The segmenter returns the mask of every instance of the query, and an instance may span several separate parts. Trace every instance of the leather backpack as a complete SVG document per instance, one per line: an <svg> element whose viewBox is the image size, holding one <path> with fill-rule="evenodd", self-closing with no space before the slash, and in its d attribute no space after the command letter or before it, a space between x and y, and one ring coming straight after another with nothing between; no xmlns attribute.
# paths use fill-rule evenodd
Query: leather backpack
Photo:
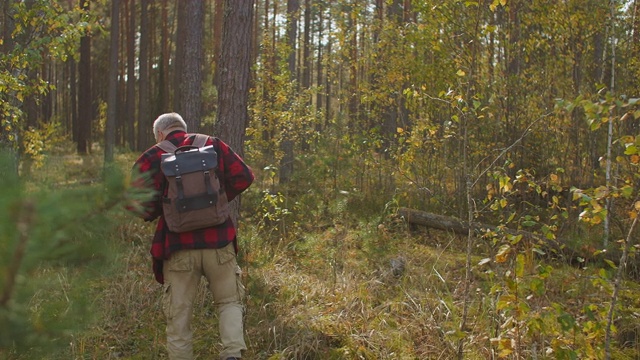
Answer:
<svg viewBox="0 0 640 360"><path fill-rule="evenodd" d="M175 232L185 232L220 225L226 221L230 212L226 194L220 183L217 153L212 145L205 146L209 136L196 133L192 144L177 147L168 140L164 140L156 145L167 153L161 155L161 169L167 180L167 188L162 198L163 212L164 218L170 231Z"/></svg>

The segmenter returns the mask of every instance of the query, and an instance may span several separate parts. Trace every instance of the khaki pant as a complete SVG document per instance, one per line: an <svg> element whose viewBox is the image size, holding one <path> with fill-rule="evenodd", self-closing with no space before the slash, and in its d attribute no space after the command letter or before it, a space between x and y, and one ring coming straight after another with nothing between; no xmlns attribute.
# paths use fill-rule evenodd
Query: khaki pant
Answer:
<svg viewBox="0 0 640 360"><path fill-rule="evenodd" d="M167 321L167 346L170 360L192 360L193 356L191 320L193 311L193 305L201 276L205 276L208 281L210 290L219 315L219 324L220 340L223 346L220 358L225 359L229 357L241 358L241 351L246 349L243 333L243 311L242 300L244 296L244 289L240 280L240 269L237 263L233 243L221 249L181 250L171 255L170 259L164 262L163 271L165 282L164 287L163 306Z"/></svg>

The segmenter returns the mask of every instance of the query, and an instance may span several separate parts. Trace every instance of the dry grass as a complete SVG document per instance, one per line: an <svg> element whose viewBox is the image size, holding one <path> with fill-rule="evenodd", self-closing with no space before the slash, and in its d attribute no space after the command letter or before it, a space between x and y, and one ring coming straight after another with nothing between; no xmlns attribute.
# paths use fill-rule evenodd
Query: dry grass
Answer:
<svg viewBox="0 0 640 360"><path fill-rule="evenodd" d="M464 258L447 250L426 245L422 235L400 232L393 234L375 227L333 228L295 240L274 240L261 238L248 224L244 227L255 232L240 243L244 249L242 261L247 289L246 337L249 348L246 359L447 359L455 356L456 343L452 334L458 323L461 282L464 272ZM164 323L159 305L160 286L152 281L145 238L149 228L133 220L123 226L119 235L125 243L119 269L99 284L101 297L97 304L104 319L71 346L74 358L92 358L161 359L166 357L163 338ZM218 351L216 318L209 294L203 285L199 291L194 323L196 336L194 345L199 358L212 358ZM472 339L481 346L469 346L469 358L487 358L488 336ZM404 272L394 275L390 260L401 257L404 261Z"/></svg>
<svg viewBox="0 0 640 360"><path fill-rule="evenodd" d="M515 334L504 329L514 323L506 320L507 315L496 308L501 293L488 289L501 283L491 279L489 269L476 268L471 301L471 324L465 335L458 330L463 297L464 255L454 249L464 241L441 233L436 242L427 235L397 228L389 232L370 225L331 227L321 232L301 234L299 238L277 240L261 237L261 233L245 220L241 262L247 288L246 338L249 348L246 359L455 359L460 338L465 337L465 359L499 358L496 344L491 342L501 334ZM120 270L102 281L99 307L104 319L74 345L74 358L166 359L164 344L164 321L159 307L160 287L152 280L145 238L149 228L132 220L124 226L120 235L126 242ZM544 297L528 301L532 312L543 312L550 303L559 302L576 309L601 302L606 293L592 283L593 278L585 272L569 268L558 273L558 277L549 283L550 289ZM217 340L217 321L208 291L202 285L198 295L194 324L196 336L194 345L199 359L213 358L221 348ZM523 334L523 353L541 353L538 342ZM400 257L404 260L404 270L400 276L394 275L391 261Z"/></svg>

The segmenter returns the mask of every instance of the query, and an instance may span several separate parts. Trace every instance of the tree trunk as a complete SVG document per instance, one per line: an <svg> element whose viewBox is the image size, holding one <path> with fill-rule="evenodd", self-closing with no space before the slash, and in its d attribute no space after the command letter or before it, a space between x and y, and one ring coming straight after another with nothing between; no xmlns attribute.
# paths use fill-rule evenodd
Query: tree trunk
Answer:
<svg viewBox="0 0 640 360"><path fill-rule="evenodd" d="M157 105L156 114L166 113L166 112L170 111L170 105L169 86L171 77L169 75L170 70L169 65L170 52L169 51L169 42L170 44L168 25L168 15L167 0L162 0L161 19L161 50L160 61L158 73L158 87L156 105Z"/></svg>
<svg viewBox="0 0 640 360"><path fill-rule="evenodd" d="M136 48L135 44L136 32L136 13L135 0L127 0L128 8L126 12L128 17L127 46L127 65L126 88L126 115L125 119L126 123L126 137L128 148L132 150L136 148L135 146L136 100L135 92L136 78L136 73L135 69L136 65Z"/></svg>
<svg viewBox="0 0 640 360"><path fill-rule="evenodd" d="M219 88L219 66L221 50L222 38L223 22L224 0L215 0L215 6L213 36L213 50L214 58L216 59L214 69L214 75L213 79L215 87Z"/></svg>
<svg viewBox="0 0 640 360"><path fill-rule="evenodd" d="M302 84L302 88L306 90L311 86L312 56L311 58L311 34L312 36L311 27L311 0L305 0L304 13L304 23L303 46L303 55Z"/></svg>
<svg viewBox="0 0 640 360"><path fill-rule="evenodd" d="M80 41L79 79L78 108L78 126L79 124L78 135L77 150L79 154L88 154L91 149L92 112L91 69L91 40L89 35L84 35ZM80 4L83 10L89 11L89 0L80 0Z"/></svg>
<svg viewBox="0 0 640 360"><path fill-rule="evenodd" d="M247 106L248 102L251 67L252 33L254 0L225 0L224 8L225 12L223 28L221 55L219 65L220 82L219 87L217 120L213 132L224 141L238 154L242 157L245 132L249 119ZM231 205L233 222L237 224L237 219L239 212L239 200L234 200Z"/></svg>
<svg viewBox="0 0 640 360"><path fill-rule="evenodd" d="M318 30L317 41L317 47L316 84L319 88L323 83L324 73L323 63L324 51L323 52L324 45L324 15L324 9L322 5L319 5L318 13L317 32ZM316 94L316 109L320 111L323 107L323 91L319 90ZM318 132L322 131L323 127L321 122L317 122L316 129ZM326 88L325 91L326 94Z"/></svg>
<svg viewBox="0 0 640 360"><path fill-rule="evenodd" d="M180 39L176 45L176 65L176 84L175 88L176 108L186 122L190 132L197 132L200 126L202 111L202 77L204 26L204 2L200 0L186 0L178 2L178 39Z"/></svg>
<svg viewBox="0 0 640 360"><path fill-rule="evenodd" d="M360 25L358 22L359 16L359 6L358 1L354 1L354 5L350 8L350 12L348 19L349 43L349 54L346 62L349 68L348 88L347 90L348 106L347 104L349 119L348 118L349 129L354 130L354 131L359 128L360 106L360 92L358 79L359 75L359 68L358 64L359 60L358 37L358 29Z"/></svg>
<svg viewBox="0 0 640 360"><path fill-rule="evenodd" d="M149 0L141 0L140 46L139 90L138 138L137 145L139 151L143 151L151 145L152 129L152 115L150 111L150 105L149 100L150 94L149 90L150 86L149 69L150 28L148 12Z"/></svg>
<svg viewBox="0 0 640 360"><path fill-rule="evenodd" d="M120 33L118 50L119 52L119 58L123 61L119 61L118 72L118 80L117 103L120 104L117 108L116 119L116 142L118 146L124 147L126 143L126 121L125 117L126 109L126 62L127 26L128 0L122 0L121 6L124 5L124 12L121 11L119 19L120 19Z"/></svg>
<svg viewBox="0 0 640 360"><path fill-rule="evenodd" d="M119 36L119 0L112 0L111 7L111 22L110 45L109 72L107 111L107 117L105 133L105 147L104 160L105 166L113 162L114 157L115 135L115 131L117 116L117 89L118 85L117 81L118 75L118 56L119 50L118 46Z"/></svg>
<svg viewBox="0 0 640 360"><path fill-rule="evenodd" d="M325 110L324 115L325 126L328 126L333 115L332 108L332 84L333 80L331 74L331 70L328 65L325 73L326 75L324 81L325 94L324 109ZM332 41L328 41L328 43L326 46L326 64L331 64L333 61L333 52ZM327 29L326 34L331 34L333 30L332 27L332 19L330 15L327 19Z"/></svg>
<svg viewBox="0 0 640 360"><path fill-rule="evenodd" d="M79 138L79 126L78 103L78 98L77 94L78 90L77 77L77 64L74 58L70 58L68 61L69 72L70 94L70 108L71 127L72 141L77 142Z"/></svg>
<svg viewBox="0 0 640 360"><path fill-rule="evenodd" d="M248 104L250 71L252 28L254 0L225 0L224 8L225 12L223 28L221 56L220 61L220 85L218 93L218 110L214 133L233 148L238 154L243 155L243 146L246 127L248 123Z"/></svg>

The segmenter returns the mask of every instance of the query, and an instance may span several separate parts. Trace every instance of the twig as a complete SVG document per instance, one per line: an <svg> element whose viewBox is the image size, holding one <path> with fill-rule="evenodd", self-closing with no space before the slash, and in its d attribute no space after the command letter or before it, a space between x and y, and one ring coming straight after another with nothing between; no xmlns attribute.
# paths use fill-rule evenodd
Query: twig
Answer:
<svg viewBox="0 0 640 360"><path fill-rule="evenodd" d="M631 243L633 233L638 221L638 217L636 215L628 232L618 268L617 271L614 283L614 290L611 298L611 302L608 313L608 321L605 336L605 359L611 359L610 347L613 322L613 317L616 304L621 286L621 281L623 273L623 270L626 266L627 257Z"/></svg>
<svg viewBox="0 0 640 360"><path fill-rule="evenodd" d="M550 112L540 116L539 118L535 120L525 128L519 139L518 137L512 144L502 150L498 156L477 176L475 180L470 187L474 187L481 178L485 174L496 164L498 160L502 158L505 154L519 143L529 134L532 127L537 123L551 114Z"/></svg>

